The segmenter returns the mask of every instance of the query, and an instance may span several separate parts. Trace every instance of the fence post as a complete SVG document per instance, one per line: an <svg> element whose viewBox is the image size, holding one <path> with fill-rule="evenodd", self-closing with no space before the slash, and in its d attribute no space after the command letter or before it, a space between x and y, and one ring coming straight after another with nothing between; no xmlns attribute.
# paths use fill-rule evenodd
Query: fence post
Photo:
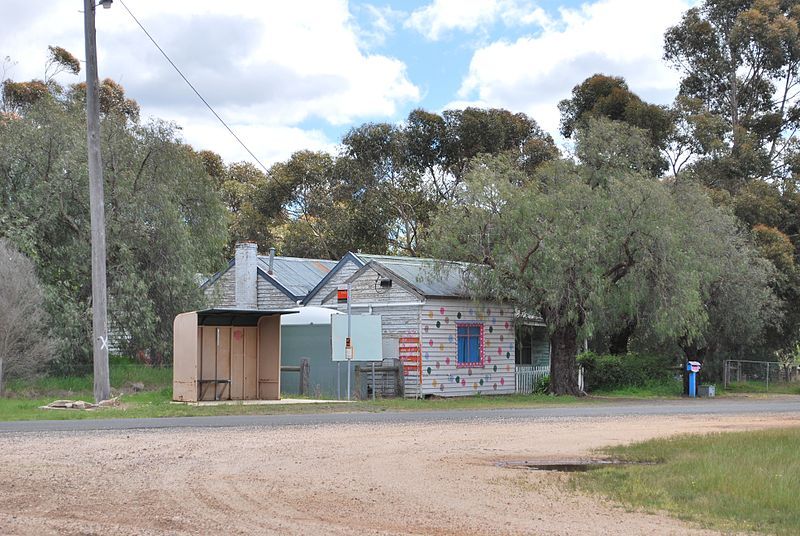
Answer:
<svg viewBox="0 0 800 536"><path fill-rule="evenodd" d="M723 360L723 385L726 390L728 386L728 380L729 372L728 365L729 361L725 360L724 362Z"/></svg>
<svg viewBox="0 0 800 536"><path fill-rule="evenodd" d="M309 359L305 358L302 358L300 363L299 380L299 392L300 396L307 396L309 393L309 386L310 366Z"/></svg>
<svg viewBox="0 0 800 536"><path fill-rule="evenodd" d="M769 376L770 364L768 361L766 364L766 391L768 391L769 387Z"/></svg>

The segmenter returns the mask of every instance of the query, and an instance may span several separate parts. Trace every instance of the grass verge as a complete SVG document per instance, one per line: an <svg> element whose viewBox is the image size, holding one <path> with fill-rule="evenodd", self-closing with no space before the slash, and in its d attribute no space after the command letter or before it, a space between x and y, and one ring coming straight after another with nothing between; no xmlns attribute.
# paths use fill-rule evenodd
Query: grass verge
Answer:
<svg viewBox="0 0 800 536"><path fill-rule="evenodd" d="M420 400L392 399L379 399L375 401L359 401L347 404L334 403L306 404L197 406L172 404L172 371L130 363L111 362L111 381L113 394L122 393L120 406L89 411L69 410L43 410L38 408L58 399L92 401L92 376L66 377L46 377L30 381L8 382L5 398L0 398L0 421L26 420L165 417L188 416L352 412L492 409L519 408L571 404L582 400L574 397L556 397L544 395L477 396ZM135 382L145 389L139 392L132 392L131 387Z"/></svg>
<svg viewBox="0 0 800 536"><path fill-rule="evenodd" d="M800 534L800 511L797 507L797 498L800 494L800 428L767 431L727 433L653 440L628 446L606 449L606 453L618 458L634 461L659 461L657 465L604 468L575 475L571 482L579 489L604 495L627 506L652 511L665 511L680 518L725 531L750 530L775 534Z"/></svg>
<svg viewBox="0 0 800 536"><path fill-rule="evenodd" d="M599 389L590 391L592 395L606 397L633 398L651 398L678 397L682 396L682 382L674 380L668 380L659 382L651 382L643 386L631 386L607 390Z"/></svg>
<svg viewBox="0 0 800 536"><path fill-rule="evenodd" d="M800 387L797 383L775 382L770 383L768 387L764 381L748 381L746 382L734 382L729 384L724 390L725 393L738 394L738 393L759 394L800 394Z"/></svg>

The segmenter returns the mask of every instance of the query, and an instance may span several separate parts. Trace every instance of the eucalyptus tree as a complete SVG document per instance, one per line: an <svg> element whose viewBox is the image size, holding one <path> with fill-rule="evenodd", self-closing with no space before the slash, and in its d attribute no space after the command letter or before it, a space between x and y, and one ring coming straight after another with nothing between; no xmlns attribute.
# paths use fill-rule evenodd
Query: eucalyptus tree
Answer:
<svg viewBox="0 0 800 536"><path fill-rule="evenodd" d="M540 315L549 329L551 341L551 390L557 394L577 394L576 358L582 339L590 337L599 329L619 328L619 319L636 318L657 338L681 341L684 346L703 343L711 325L708 311L709 297L724 269L745 269L752 257L725 256L727 264L708 265L721 248L712 249L713 242L742 247L740 240L724 240L736 231L733 218L715 215L703 221L685 207L697 208L673 191L673 187L629 166L599 166L562 160L545 165L529 175L507 157L481 159L473 165L454 201L438 214L429 246L431 254L470 263L465 276L476 297L503 300L514 304L524 313ZM757 293L759 305L770 297L766 280L744 276L734 280ZM698 190L691 193L708 212L717 210ZM584 140L592 139L592 132L582 134Z"/></svg>
<svg viewBox="0 0 800 536"><path fill-rule="evenodd" d="M120 350L149 359L169 359L172 321L176 313L201 305L202 296L197 287L197 274L214 272L219 267L225 236L224 213L212 181L196 153L179 139L174 125L156 120L144 124L139 121L138 106L117 83L107 80L101 106L108 247L109 317ZM44 94L21 100L17 91L5 91L6 109L14 111L0 116L0 237L5 237L35 262L44 291L53 331L61 345L57 362L63 368L90 362L90 274L88 186L85 140L84 91L81 85L57 87L51 79ZM4 85L13 89L26 83L14 82Z"/></svg>
<svg viewBox="0 0 800 536"><path fill-rule="evenodd" d="M725 128L719 135L716 149L703 162L702 170L707 182L734 192L751 180L759 178L783 179L788 177L795 133L800 123L800 103L798 92L800 87L800 4L795 0L705 0L700 5L690 8L679 23L668 30L665 36L665 59L681 72L680 96L697 102L697 113L710 113L722 120Z"/></svg>

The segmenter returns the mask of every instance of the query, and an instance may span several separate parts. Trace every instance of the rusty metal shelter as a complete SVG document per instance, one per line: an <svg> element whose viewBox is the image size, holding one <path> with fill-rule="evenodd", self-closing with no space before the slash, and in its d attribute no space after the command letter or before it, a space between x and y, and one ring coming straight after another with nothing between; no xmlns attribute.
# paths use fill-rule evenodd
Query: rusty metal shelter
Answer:
<svg viewBox="0 0 800 536"><path fill-rule="evenodd" d="M294 312L284 310L228 309L209 309L179 314L174 321L174 353L173 400L191 402L215 400L280 400L281 339L280 316Z"/></svg>

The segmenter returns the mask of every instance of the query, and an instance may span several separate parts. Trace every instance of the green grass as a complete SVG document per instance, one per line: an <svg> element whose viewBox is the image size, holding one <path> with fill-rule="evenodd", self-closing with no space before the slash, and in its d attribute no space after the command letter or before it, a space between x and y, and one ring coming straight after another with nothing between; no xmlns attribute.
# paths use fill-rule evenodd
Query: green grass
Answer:
<svg viewBox="0 0 800 536"><path fill-rule="evenodd" d="M359 401L347 404L330 403L310 404L193 406L172 403L172 369L150 367L114 359L111 364L112 395L121 394L121 406L92 411L44 410L38 408L58 399L93 401L92 376L64 377L45 377L30 381L12 381L6 385L6 398L0 398L0 421L20 420L161 417L184 416L346 412L375 412L388 411L493 409L571 404L582 400L574 397L557 397L542 395L477 396L420 400L386 399ZM130 388L132 383L144 384L144 391L133 393Z"/></svg>
<svg viewBox="0 0 800 536"><path fill-rule="evenodd" d="M727 393L760 393L783 394L800 394L800 384L794 383L776 382L770 383L769 388L764 381L748 381L746 382L737 382L731 383L723 390Z"/></svg>
<svg viewBox="0 0 800 536"><path fill-rule="evenodd" d="M380 399L374 401L358 401L345 404L338 403L251 405L192 406L171 403L171 388L165 388L158 391L147 391L122 396L120 408L107 408L91 411L43 410L38 407L51 402L55 398L12 398L0 399L0 421L22 420L161 417L217 415L245 415L301 413L365 412L431 410L453 410L517 408L570 404L579 401L574 397L554 397L543 395L478 396L447 399L426 400ZM89 394L84 400L92 400Z"/></svg>
<svg viewBox="0 0 800 536"><path fill-rule="evenodd" d="M644 386L632 386L608 390L599 389L590 391L593 396L609 397L632 398L647 398L680 397L682 394L682 382L674 380L659 382L652 382Z"/></svg>
<svg viewBox="0 0 800 536"><path fill-rule="evenodd" d="M769 431L727 433L654 440L628 446L611 448L603 451L614 457L632 461L658 461L657 465L604 468L574 475L572 482L580 489L605 495L627 506L652 511L666 511L680 518L725 531L749 530L777 534L800 534L800 509L797 502L800 495L800 427Z"/></svg>

